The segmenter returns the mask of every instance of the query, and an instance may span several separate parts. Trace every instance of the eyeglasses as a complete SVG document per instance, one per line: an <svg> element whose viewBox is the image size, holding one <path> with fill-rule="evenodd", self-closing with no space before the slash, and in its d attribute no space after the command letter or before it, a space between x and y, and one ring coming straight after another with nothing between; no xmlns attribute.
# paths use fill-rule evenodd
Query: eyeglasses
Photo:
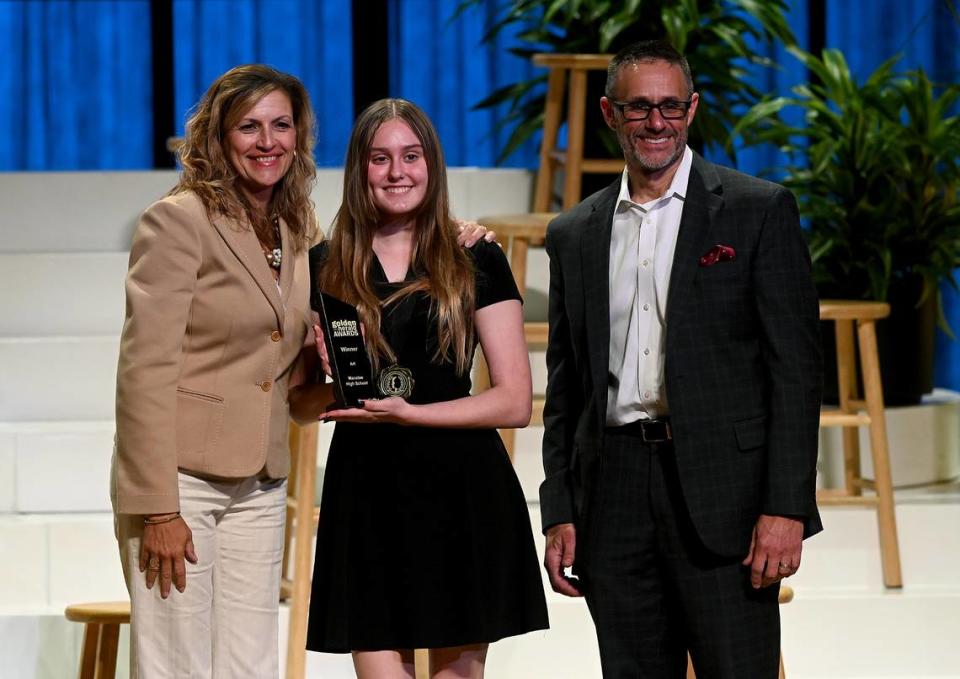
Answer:
<svg viewBox="0 0 960 679"><path fill-rule="evenodd" d="M625 120L630 121L641 121L646 120L655 108L664 119L671 120L684 118L693 99L684 101L671 100L656 104L652 104L641 101L622 102L611 100L611 104L619 109Z"/></svg>

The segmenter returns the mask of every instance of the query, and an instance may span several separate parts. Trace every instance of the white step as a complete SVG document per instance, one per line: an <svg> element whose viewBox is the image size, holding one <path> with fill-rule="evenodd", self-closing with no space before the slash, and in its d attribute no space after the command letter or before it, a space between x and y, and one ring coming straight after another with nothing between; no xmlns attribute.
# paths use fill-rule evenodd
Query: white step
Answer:
<svg viewBox="0 0 960 679"><path fill-rule="evenodd" d="M905 590L900 592L839 593L833 596L811 593L797 587L795 601L782 607L782 643L786 673L790 679L918 679L923 677L960 678L960 597L960 588L924 591Z"/></svg>
<svg viewBox="0 0 960 679"><path fill-rule="evenodd" d="M41 421L106 420L114 418L114 398L119 336L93 336L89 337L46 337L0 338L0 422Z"/></svg>
<svg viewBox="0 0 960 679"><path fill-rule="evenodd" d="M821 509L825 531L804 542L801 570L791 579L794 587L826 595L842 592L871 593L883 592L876 513L870 508L848 507L827 507ZM960 494L947 495L932 502L927 494L904 494L896 495L896 514L904 588L911 593L942 589L960 589L960 534Z"/></svg>
<svg viewBox="0 0 960 679"><path fill-rule="evenodd" d="M128 258L126 252L106 253L0 254L0 332L0 337L73 336L97 335L119 336L124 318L124 280Z"/></svg>
<svg viewBox="0 0 960 679"><path fill-rule="evenodd" d="M146 207L163 196L176 183L176 171L147 171L143 172L22 172L4 173L0 186L0 204L4 205L3 236L0 252L124 252L128 250L137 219Z"/></svg>
<svg viewBox="0 0 960 679"><path fill-rule="evenodd" d="M839 561L843 545L856 550L868 544L869 510L829 508L823 513L830 532L807 542L801 574L791 579L797 598L782 608L784 658L790 679L958 679L960 664L960 571L951 566L960 560L960 544L956 538L960 497L946 494L932 500L912 496L898 506L907 585L901 592L889 592L874 584L832 586L814 579L817 561ZM0 647L7 667L27 667L31 672L20 675L44 679L67 676L79 650L76 627L65 624L60 616L66 602L125 598L109 514L86 516L65 515L0 518ZM487 674L503 679L600 679L599 662L593 628L584 601L567 599L547 591L551 630L500 641L491 647ZM348 656L309 653L308 678L340 679L353 676ZM285 652L287 610L281 610L281 658ZM538 507L531 505L531 523L539 524ZM117 677L126 677L124 661ZM863 513L862 522L847 515ZM538 552L542 553L542 538L537 538Z"/></svg>
<svg viewBox="0 0 960 679"><path fill-rule="evenodd" d="M58 512L110 512L109 491L109 475L114 433L114 422L104 421L0 424L0 489L6 489L0 496L0 506L9 511L24 513Z"/></svg>
<svg viewBox="0 0 960 679"><path fill-rule="evenodd" d="M10 615L22 612L60 610L71 602L124 599L126 595L111 513L100 512L91 514L17 515L0 516L0 614Z"/></svg>

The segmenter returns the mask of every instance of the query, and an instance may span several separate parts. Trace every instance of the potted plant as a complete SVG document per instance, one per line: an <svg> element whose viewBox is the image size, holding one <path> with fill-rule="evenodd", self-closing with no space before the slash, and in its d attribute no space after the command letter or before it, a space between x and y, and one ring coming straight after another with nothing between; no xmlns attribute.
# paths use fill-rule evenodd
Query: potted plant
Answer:
<svg viewBox="0 0 960 679"><path fill-rule="evenodd" d="M882 300L891 303L891 317L877 326L886 401L892 405L916 403L932 388L934 328L937 321L949 333L942 311L939 286L945 281L956 287L952 271L960 265L960 117L951 114L960 96L959 85L936 86L922 70L898 74L894 69L896 57L885 62L862 83L857 83L840 51L825 50L820 58L796 48L789 49L810 71L814 81L794 88L792 97L769 98L753 106L734 129L748 143L774 143L787 154L784 183L794 191L806 222L815 278L821 297ZM780 114L795 107L804 113L803 126L790 125Z"/></svg>
<svg viewBox="0 0 960 679"><path fill-rule="evenodd" d="M761 94L746 81L751 66L772 66L771 61L751 48L751 43L768 44L778 40L791 45L796 41L785 20L786 0L627 0L615 3L608 0L509 0L482 40L490 44L505 26L516 24L526 29L518 34L522 44L509 51L527 58L538 52L571 53L613 53L632 42L644 39L665 39L687 56L705 106L700 107L690 134L690 145L701 150L708 146L727 147L730 131L738 118L734 112L759 101ZM501 162L543 126L546 73L499 88L477 104L477 109L509 103L509 113L503 123L513 130L497 161ZM620 152L615 140L609 136L598 106L588 107L585 146L589 155L618 156ZM598 100L603 90L605 75L596 71L588 81L589 96ZM486 0L463 0L458 9L459 13Z"/></svg>

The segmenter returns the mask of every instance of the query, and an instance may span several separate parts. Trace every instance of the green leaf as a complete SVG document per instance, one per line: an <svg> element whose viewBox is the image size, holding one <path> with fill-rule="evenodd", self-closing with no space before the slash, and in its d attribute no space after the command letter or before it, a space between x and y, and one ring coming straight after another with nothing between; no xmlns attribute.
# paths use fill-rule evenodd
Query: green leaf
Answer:
<svg viewBox="0 0 960 679"><path fill-rule="evenodd" d="M502 163L537 131L542 129L544 117L541 113L539 116L529 118L514 128L504 148L497 158L497 164Z"/></svg>
<svg viewBox="0 0 960 679"><path fill-rule="evenodd" d="M602 23L600 30L600 41L598 46L599 52L604 53L609 51L611 43L629 26L633 23L634 19L630 14L619 14L611 17Z"/></svg>
<svg viewBox="0 0 960 679"><path fill-rule="evenodd" d="M730 132L738 120L731 110L751 107L761 97L756 88L745 84L746 63L775 68L774 63L761 52L755 52L746 45L748 36L761 44L781 40L788 44L796 43L787 26L784 0L501 0L484 34L483 43L490 45L508 25L521 29L515 41L507 47L511 53L527 58L537 52L587 53L613 51L637 39L664 38L687 55L706 103L698 114L691 135L691 143L705 146L732 146ZM532 87L524 87L519 83L512 83L482 97L481 107L509 104L509 113L502 123L510 132L507 143L523 136L522 126L542 113L542 99ZM463 0L456 9L457 17L470 8L486 7L487 0ZM591 134L605 134L603 126Z"/></svg>

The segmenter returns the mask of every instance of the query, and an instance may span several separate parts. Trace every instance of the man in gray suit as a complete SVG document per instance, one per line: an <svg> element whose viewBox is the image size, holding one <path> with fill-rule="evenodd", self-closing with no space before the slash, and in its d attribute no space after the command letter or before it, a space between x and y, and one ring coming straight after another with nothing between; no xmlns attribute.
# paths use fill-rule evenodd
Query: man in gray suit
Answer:
<svg viewBox="0 0 960 679"><path fill-rule="evenodd" d="M611 62L601 107L624 152L626 167L620 179L551 222L545 242L550 259L548 382L544 415L542 514L547 541L545 565L555 591L571 596L584 594L596 625L604 678L682 679L688 648L699 679L771 679L777 676L779 649L778 583L799 568L803 538L821 530L815 499L815 469L822 372L817 300L794 197L782 187L709 163L686 146L688 129L700 104L686 60L665 42L643 42L624 49ZM564 574L571 565L578 579Z"/></svg>

